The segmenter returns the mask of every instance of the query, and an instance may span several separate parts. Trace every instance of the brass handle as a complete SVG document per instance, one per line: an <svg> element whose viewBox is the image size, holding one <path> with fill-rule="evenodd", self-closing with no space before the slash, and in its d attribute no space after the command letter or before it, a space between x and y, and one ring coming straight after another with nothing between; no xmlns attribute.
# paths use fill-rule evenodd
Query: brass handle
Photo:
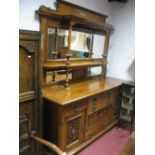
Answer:
<svg viewBox="0 0 155 155"><path fill-rule="evenodd" d="M92 105L92 112L95 112L96 110L96 104L97 98L93 98Z"/></svg>
<svg viewBox="0 0 155 155"><path fill-rule="evenodd" d="M80 107L77 105L75 105L74 108L76 112L79 112L80 111Z"/></svg>
<svg viewBox="0 0 155 155"><path fill-rule="evenodd" d="M96 102L93 102L92 105L94 107L96 107Z"/></svg>
<svg viewBox="0 0 155 155"><path fill-rule="evenodd" d="M97 102L97 98L93 98L93 103L96 103Z"/></svg>

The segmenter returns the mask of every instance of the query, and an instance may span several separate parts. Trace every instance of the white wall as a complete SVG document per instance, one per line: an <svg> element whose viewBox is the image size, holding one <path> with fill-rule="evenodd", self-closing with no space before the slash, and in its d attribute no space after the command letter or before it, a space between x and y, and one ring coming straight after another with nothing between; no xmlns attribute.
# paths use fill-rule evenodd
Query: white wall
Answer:
<svg viewBox="0 0 155 155"><path fill-rule="evenodd" d="M132 65L132 60L130 59L129 58L134 49L134 0L128 0L128 2L124 4L125 3L119 3L115 2L109 3L108 0L66 0L66 1L85 7L104 14L108 16L107 21L108 22L114 25L116 31L112 34L110 42L109 54L108 59L109 62L107 75L109 76L118 78L126 80L132 80L133 78L134 65ZM54 9L54 4L55 0L20 0L19 3L19 29L39 30L39 20L35 12L39 7L41 5L45 5Z"/></svg>
<svg viewBox="0 0 155 155"><path fill-rule="evenodd" d="M40 29L38 16L35 14L35 10L37 10L40 6L44 4L45 5L49 7L54 8L54 0L19 0L19 29L36 30L40 31L38 30Z"/></svg>
<svg viewBox="0 0 155 155"><path fill-rule="evenodd" d="M39 21L38 17L35 13L35 9L36 11L38 9L40 5L44 5L49 7L53 9L55 8L54 5L55 0L19 0L19 28L22 29L39 30ZM66 0L66 1L82 6L93 10L104 14L109 15L111 11L110 10L110 5L112 5L108 3L107 0L72 0ZM110 16L107 21L110 21Z"/></svg>
<svg viewBox="0 0 155 155"><path fill-rule="evenodd" d="M130 57L135 47L135 37L134 39L135 33L134 27L135 25L135 4L134 6L135 1L133 0L128 0L128 2L126 3L121 3L113 2L111 6L112 13L111 16L112 24L114 25L115 31L111 36L109 51L108 62L109 60L107 76L108 75L109 76L127 80L134 80L134 62Z"/></svg>

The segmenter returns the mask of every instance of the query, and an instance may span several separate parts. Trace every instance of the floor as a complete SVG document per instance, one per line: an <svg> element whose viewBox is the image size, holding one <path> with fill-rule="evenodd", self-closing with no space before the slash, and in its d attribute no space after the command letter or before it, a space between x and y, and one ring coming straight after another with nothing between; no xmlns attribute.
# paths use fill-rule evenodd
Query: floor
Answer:
<svg viewBox="0 0 155 155"><path fill-rule="evenodd" d="M127 145L126 143L122 150L120 154L121 155L135 155L135 139L131 138L130 138L127 143Z"/></svg>
<svg viewBox="0 0 155 155"><path fill-rule="evenodd" d="M115 127L95 141L95 142L91 144L87 147L77 154L75 155L119 155L126 146L129 140L130 139L134 139L135 135L134 136L134 131L130 136L130 132L128 130L116 127ZM130 154L125 154L128 155L132 155Z"/></svg>

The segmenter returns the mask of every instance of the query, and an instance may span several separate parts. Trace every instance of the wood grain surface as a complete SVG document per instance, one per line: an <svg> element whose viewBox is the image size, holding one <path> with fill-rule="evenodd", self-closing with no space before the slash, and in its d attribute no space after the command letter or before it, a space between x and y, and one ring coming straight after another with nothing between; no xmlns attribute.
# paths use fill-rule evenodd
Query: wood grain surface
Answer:
<svg viewBox="0 0 155 155"><path fill-rule="evenodd" d="M66 89L65 87L61 85L53 86L47 86L42 89L42 91L43 97L56 103L61 105L65 105L72 102L77 101L81 99L83 99L96 94L99 93L104 92L113 88L117 87L121 85L121 81L116 79L110 78L107 78L103 79L94 79L81 82L72 84L70 84L69 88Z"/></svg>

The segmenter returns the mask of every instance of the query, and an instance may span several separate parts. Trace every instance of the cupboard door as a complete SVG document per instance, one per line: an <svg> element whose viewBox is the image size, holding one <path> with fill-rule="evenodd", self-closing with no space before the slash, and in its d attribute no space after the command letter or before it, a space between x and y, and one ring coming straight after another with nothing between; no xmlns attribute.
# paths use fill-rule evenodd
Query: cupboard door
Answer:
<svg viewBox="0 0 155 155"><path fill-rule="evenodd" d="M66 137L65 144L65 150L67 150L67 151L71 149L76 146L77 146L83 142L84 136L84 132L85 128L84 124L85 120L83 119L85 119L84 115L85 117L85 113L84 111L82 112L77 114L73 116L71 116L67 118L65 118L65 139Z"/></svg>

